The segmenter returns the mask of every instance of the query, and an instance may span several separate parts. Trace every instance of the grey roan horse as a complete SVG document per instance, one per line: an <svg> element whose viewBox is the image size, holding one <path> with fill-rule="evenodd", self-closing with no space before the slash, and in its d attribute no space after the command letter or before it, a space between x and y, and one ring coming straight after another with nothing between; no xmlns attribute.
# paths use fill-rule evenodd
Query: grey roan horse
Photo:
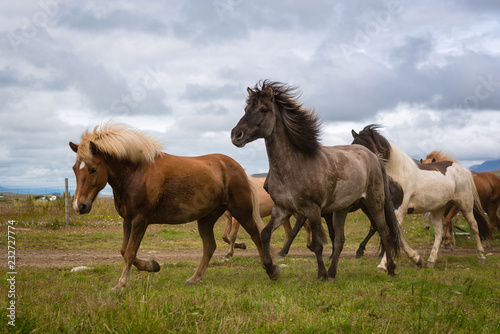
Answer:
<svg viewBox="0 0 500 334"><path fill-rule="evenodd" d="M264 256L263 263L267 273L272 280L278 279L280 274L278 268L273 262L270 252L271 233L295 212L305 216L309 220L312 232L312 249L316 256L318 264L318 278L326 279L335 277L339 258L344 242L344 226L346 217L350 209L357 204L364 205L380 232L381 241L387 252L389 264L388 273L393 275L395 267L393 258L399 251L399 227L389 193L387 175L382 164L374 154L364 147L357 145L326 147L319 143L320 121L313 111L305 108L296 98L296 89L285 84L267 81L257 83L254 89L247 88L249 96L246 102L245 114L231 133L232 143L238 147L260 138L265 139L270 168L267 183L269 193L275 203L269 223L262 231L261 236ZM334 253L330 269L326 270L322 254L325 237L321 224L321 215L326 217L327 224L332 225L335 237L334 244Z"/></svg>

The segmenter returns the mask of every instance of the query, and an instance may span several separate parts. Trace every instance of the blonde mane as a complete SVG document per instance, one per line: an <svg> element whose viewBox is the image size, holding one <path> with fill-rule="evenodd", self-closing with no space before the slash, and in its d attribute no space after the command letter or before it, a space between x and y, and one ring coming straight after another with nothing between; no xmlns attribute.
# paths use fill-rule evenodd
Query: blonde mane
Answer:
<svg viewBox="0 0 500 334"><path fill-rule="evenodd" d="M430 153L427 156L423 163L429 163L433 161L434 158L435 160L436 161L450 161L458 163L458 161L452 156L445 153L441 150L435 150Z"/></svg>
<svg viewBox="0 0 500 334"><path fill-rule="evenodd" d="M158 140L152 138L141 132L121 123L114 123L110 121L94 128L92 132L86 130L81 136L81 141L78 147L77 159L89 163L92 161L93 155L90 150L90 142L92 142L100 152L107 154L116 159L129 161L136 164L151 163L155 160L155 158L162 154L162 146Z"/></svg>

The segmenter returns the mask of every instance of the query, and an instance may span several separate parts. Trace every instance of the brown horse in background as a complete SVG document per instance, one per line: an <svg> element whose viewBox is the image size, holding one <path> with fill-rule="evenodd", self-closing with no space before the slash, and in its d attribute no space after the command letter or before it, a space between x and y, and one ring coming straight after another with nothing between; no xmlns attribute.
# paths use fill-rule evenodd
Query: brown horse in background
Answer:
<svg viewBox="0 0 500 334"><path fill-rule="evenodd" d="M489 220L489 225L492 233L496 227L500 231L500 177L492 173L487 172L476 173L472 172L473 178L480 200L483 210L487 213ZM452 219L458 212L458 208L453 205L447 214L443 222L444 232L443 237L445 249L451 249L455 243L454 239ZM440 150L438 151L434 151L428 154L425 160L421 160L422 163L429 163L437 161L457 161L453 158Z"/></svg>
<svg viewBox="0 0 500 334"><path fill-rule="evenodd" d="M222 237L223 240L231 246L226 256L227 259L233 256L235 248L242 249L246 249L246 243L236 243L237 234L239 230L240 225L236 219L227 211L222 215L225 222L225 228ZM258 192L260 215L263 218L271 215L274 204L270 196L264 188L264 185L266 178L253 178L254 182L257 186ZM284 258L287 254L290 246L288 242L292 229L289 221L285 221L283 225L285 232L285 238L283 248L278 254ZM300 224L299 227L303 225L307 235L307 245L310 245L311 241L311 233L309 224L306 219L305 224Z"/></svg>
<svg viewBox="0 0 500 334"><path fill-rule="evenodd" d="M96 126L92 132L87 131L83 133L79 144L70 143L70 147L77 155L73 168L77 184L73 206L78 213L85 214L91 211L93 201L107 183L112 187L116 209L123 219L123 240L121 252L125 262L123 271L116 288L123 289L129 284L132 263L140 270L155 272L160 270L159 264L153 260L145 260L137 257L137 251L148 226L152 224L182 224L197 220L199 233L203 241L203 255L200 263L192 277L187 280L186 284L193 284L201 281L216 247L213 229L215 222L227 210L238 220L250 235L257 248L262 261L263 255L260 233L263 223L260 217L257 189L251 178L237 162L225 155L215 154L197 157L181 157L163 153L159 142L122 124L115 124L108 122L100 127Z"/></svg>

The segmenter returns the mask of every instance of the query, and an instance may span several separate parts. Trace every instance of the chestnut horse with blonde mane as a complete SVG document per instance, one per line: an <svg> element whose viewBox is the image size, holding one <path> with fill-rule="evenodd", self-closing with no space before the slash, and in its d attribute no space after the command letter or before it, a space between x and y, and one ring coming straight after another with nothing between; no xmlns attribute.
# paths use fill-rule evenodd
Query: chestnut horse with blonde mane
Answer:
<svg viewBox="0 0 500 334"><path fill-rule="evenodd" d="M215 222L227 210L236 218L250 235L258 250L261 260L263 255L260 234L263 224L259 212L259 206L256 187L252 180L238 163L225 155L215 154L196 157L182 157L163 153L159 142L125 125L108 122L100 127L96 126L92 132L87 131L83 133L79 144L70 143L70 147L77 155L73 168L77 184L73 206L78 213L85 214L91 211L93 201L107 183L112 187L116 209L123 219L123 240L121 251L125 263L122 274L115 288L123 289L129 284L132 264L140 270L156 272L161 268L156 261L142 259L136 256L139 246L148 226L152 224L182 224L197 220L199 233L203 241L203 255L200 263L192 277L187 280L186 284L193 284L201 281L216 247L213 229Z"/></svg>
<svg viewBox="0 0 500 334"><path fill-rule="evenodd" d="M492 233L496 227L500 231L500 177L490 172L486 172L474 173L473 171L472 175L481 203L483 210L486 212L489 219L489 225ZM451 249L454 244L454 240L452 219L458 212L458 208L455 206L452 207L446 216L443 222L444 233L443 236L443 242L446 249ZM421 160L422 163L431 163L437 161L457 161L452 157L440 150L438 151L434 151L428 154L425 160Z"/></svg>

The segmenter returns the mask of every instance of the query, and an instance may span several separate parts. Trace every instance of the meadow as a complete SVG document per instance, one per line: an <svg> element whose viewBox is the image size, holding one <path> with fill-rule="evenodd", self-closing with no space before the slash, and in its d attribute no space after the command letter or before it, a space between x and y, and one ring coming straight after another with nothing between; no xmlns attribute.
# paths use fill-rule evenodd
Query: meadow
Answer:
<svg viewBox="0 0 500 334"><path fill-rule="evenodd" d="M18 333L435 333L500 333L500 235L496 232L489 248L486 264L477 263L473 241L466 235L457 236L455 251L447 253L442 250L435 268L418 268L403 254L397 260L396 277L377 271L378 237L371 241L363 259L354 259L354 252L370 227L367 218L360 212L349 214L346 226L346 244L339 263L339 273L334 281L318 281L315 256L305 248L305 232L300 232L288 257L278 261L282 277L277 281L270 281L260 264L255 246L244 230L240 230L239 241L247 244L248 250L236 250L233 258L224 260L227 246L221 239L223 222L216 223L215 231L218 247L202 283L192 286L184 285L199 263L202 247L195 223L175 226L157 225L149 227L140 249L144 257L158 258L162 269L157 274L133 270L130 285L124 292L111 291L118 281L123 266L121 262L92 260L89 270L70 272L74 266L59 261L58 257L72 258L82 254L110 254L118 259L122 235L121 221L110 198L99 198L90 214L82 216L70 213L70 227L64 225L64 206L57 202L40 202L34 199L21 198L17 200L7 199L0 203L1 231L0 247L7 253L9 220L15 227L16 274L15 289L16 310L15 327L8 324L9 283L4 277L0 284L2 299L0 318L0 331ZM425 229L425 222L420 215L409 215L404 225L409 243L427 258L433 242L433 228ZM281 228L273 236L273 247L279 251L285 237ZM469 226L459 217L455 224L467 231ZM38 254L55 255L41 264ZM324 250L325 257L331 253L331 243Z"/></svg>

